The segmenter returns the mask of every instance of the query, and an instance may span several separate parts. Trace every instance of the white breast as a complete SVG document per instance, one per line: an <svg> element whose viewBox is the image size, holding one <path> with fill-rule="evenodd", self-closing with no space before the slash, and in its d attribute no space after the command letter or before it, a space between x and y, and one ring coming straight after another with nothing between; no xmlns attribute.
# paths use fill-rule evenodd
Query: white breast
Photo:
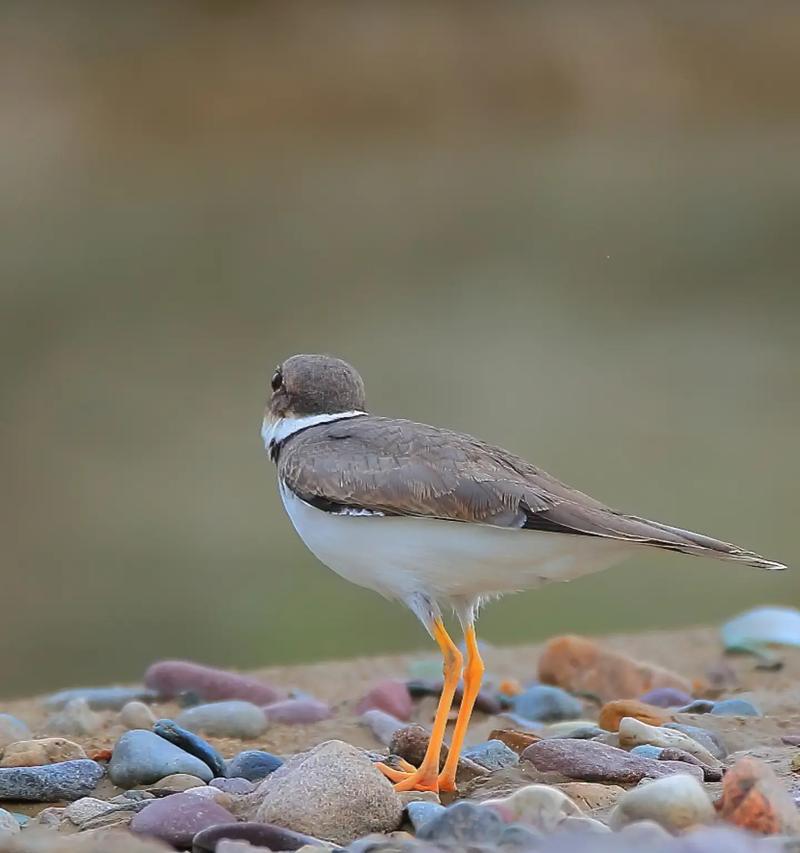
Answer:
<svg viewBox="0 0 800 853"><path fill-rule="evenodd" d="M551 581L564 581L607 568L625 557L632 546L593 537L503 528L484 525L421 518L337 515L320 510L303 501L281 483L280 491L287 512L298 534L318 559L345 579L391 598L405 599L413 593L422 592L441 602L456 597L469 599L536 587Z"/></svg>

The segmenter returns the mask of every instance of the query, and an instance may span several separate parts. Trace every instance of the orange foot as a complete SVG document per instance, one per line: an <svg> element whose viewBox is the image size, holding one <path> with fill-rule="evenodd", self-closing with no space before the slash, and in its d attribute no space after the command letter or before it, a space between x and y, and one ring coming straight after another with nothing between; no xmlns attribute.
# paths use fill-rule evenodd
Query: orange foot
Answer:
<svg viewBox="0 0 800 853"><path fill-rule="evenodd" d="M446 777L444 772L439 774L428 772L425 767L416 768L404 759L395 759L400 769L396 769L380 762L375 765L388 779L394 783L395 790L399 792L409 791L456 792L456 787L453 780Z"/></svg>

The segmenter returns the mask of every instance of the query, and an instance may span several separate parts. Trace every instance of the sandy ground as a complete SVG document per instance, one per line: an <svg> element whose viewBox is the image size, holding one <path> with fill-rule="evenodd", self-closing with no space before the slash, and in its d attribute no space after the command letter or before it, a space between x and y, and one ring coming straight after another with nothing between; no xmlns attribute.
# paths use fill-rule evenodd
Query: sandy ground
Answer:
<svg viewBox="0 0 800 853"><path fill-rule="evenodd" d="M781 735L800 732L800 650L786 649L779 651L784 664L779 671L758 670L755 658L748 656L723 656L717 629L699 628L600 638L603 644L648 661L666 666L689 678L699 678L723 661L735 682L723 695L740 695L752 700L765 712L763 718L742 718L682 715L679 720L717 730L723 736L732 754L743 750L769 762L791 791L799 775L791 773L790 762L799 749L781 744ZM251 674L285 687L303 690L334 705L335 717L312 725L274 725L256 741L208 738L227 758L245 748L261 748L284 756L336 737L359 746L377 750L382 748L370 731L358 723L353 707L366 689L380 677L408 678L408 664L420 655L379 657L257 670ZM507 648L487 647L484 656L490 678L514 677L523 682L534 679L541 645ZM46 734L43 727L46 715L36 698L6 701L0 709L18 716L29 724L36 735ZM88 738L72 737L90 752L111 747L123 730L113 712L103 712L107 723L101 734ZM467 743L483 741L492 729L515 727L504 718L475 714ZM423 724L430 724L435 702L431 697L416 704L416 719ZM180 711L175 703L164 703L153 707L156 716L173 717ZM518 786L520 781L495 775L492 789L474 795L491 794L496 786ZM31 805L15 809L34 814L43 806ZM588 704L586 717L596 716L597 707ZM109 796L115 793L105 780Z"/></svg>

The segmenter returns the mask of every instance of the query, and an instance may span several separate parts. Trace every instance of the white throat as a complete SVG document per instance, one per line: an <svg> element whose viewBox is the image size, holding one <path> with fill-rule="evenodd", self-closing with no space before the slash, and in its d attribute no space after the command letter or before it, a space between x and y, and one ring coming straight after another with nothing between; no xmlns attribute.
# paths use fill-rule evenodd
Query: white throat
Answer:
<svg viewBox="0 0 800 853"><path fill-rule="evenodd" d="M297 418L280 418L273 422L264 417L261 432L265 448L270 450L276 445L280 444L292 435L311 426L337 421L367 414L366 412L358 410L337 413L313 415Z"/></svg>

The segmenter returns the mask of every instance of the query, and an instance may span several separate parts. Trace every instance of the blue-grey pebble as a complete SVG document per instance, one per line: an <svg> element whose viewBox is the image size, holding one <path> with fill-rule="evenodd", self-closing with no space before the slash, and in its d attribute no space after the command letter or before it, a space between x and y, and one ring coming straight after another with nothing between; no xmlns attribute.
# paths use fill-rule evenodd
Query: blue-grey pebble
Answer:
<svg viewBox="0 0 800 853"><path fill-rule="evenodd" d="M538 722L551 722L563 720L579 719L584 711L581 702L563 689L551 685L535 684L513 698L513 711L521 717Z"/></svg>
<svg viewBox="0 0 800 853"><path fill-rule="evenodd" d="M710 713L715 705L714 701L706 699L696 699L676 709L678 713L703 714Z"/></svg>
<svg viewBox="0 0 800 853"><path fill-rule="evenodd" d="M505 824L498 814L490 808L465 800L461 800L448 807L441 813L423 825L417 833L417 839L440 842L456 842L466 844L495 843L503 832Z"/></svg>
<svg viewBox="0 0 800 853"><path fill-rule="evenodd" d="M47 802L54 802L60 800L74 800L87 796L93 791L105 772L102 766L96 762L88 759L79 759L42 766L26 767L0 768L0 800Z"/></svg>
<svg viewBox="0 0 800 853"><path fill-rule="evenodd" d="M225 760L218 751L198 735L178 725L175 721L165 718L156 721L153 725L153 732L171 743L203 761L213 772L215 776L224 776L226 771L226 764Z"/></svg>
<svg viewBox="0 0 800 853"><path fill-rule="evenodd" d="M754 705L749 701L739 698L729 698L715 702L711 711L711 715L724 716L762 716L762 712Z"/></svg>
<svg viewBox="0 0 800 853"><path fill-rule="evenodd" d="M199 705L184 710L177 717L177 723L187 729L213 736L246 739L258 738L267 728L267 719L262 709L253 703L241 700L227 700Z"/></svg>
<svg viewBox="0 0 800 853"><path fill-rule="evenodd" d="M42 701L43 705L52 710L57 710L62 708L74 699L84 699L92 710L118 710L131 701L153 702L158 698L158 693L143 686L130 687L110 686L109 687L75 688L61 691L46 697Z"/></svg>
<svg viewBox="0 0 800 853"><path fill-rule="evenodd" d="M26 740L32 738L32 734L27 724L10 714L4 713L0 713L0 750L9 744L21 740Z"/></svg>
<svg viewBox="0 0 800 853"><path fill-rule="evenodd" d="M697 726L680 723L669 722L663 724L663 728L670 728L685 733L694 739L708 750L715 757L719 759L723 759L727 756L728 751L723 740L715 733Z"/></svg>
<svg viewBox="0 0 800 853"><path fill-rule="evenodd" d="M498 739L493 739L474 746L462 751L462 757L469 759L491 771L499 770L516 765L519 761L519 755Z"/></svg>
<svg viewBox="0 0 800 853"><path fill-rule="evenodd" d="M654 759L659 760L662 752L663 748L650 744L642 744L634 747L628 751L632 754Z"/></svg>
<svg viewBox="0 0 800 853"><path fill-rule="evenodd" d="M420 830L422 826L445 811L445 807L438 803L420 800L422 801L412 801L407 804L406 810L409 820L416 831Z"/></svg>
<svg viewBox="0 0 800 853"><path fill-rule="evenodd" d="M279 768L284 762L277 756L265 751L257 750L246 750L239 753L227 762L224 775L230 778L242 778L254 782L262 780Z"/></svg>
<svg viewBox="0 0 800 853"><path fill-rule="evenodd" d="M504 853L528 853L537 849L544 836L541 832L533 827L518 823L513 823L506 826L501 835L497 845L498 849Z"/></svg>
<svg viewBox="0 0 800 853"><path fill-rule="evenodd" d="M131 787L141 784L151 784L171 774L184 773L196 776L209 783L214 774L205 762L181 749L150 731L144 730L132 730L123 734L115 744L109 766L109 775L113 783L121 787Z"/></svg>

